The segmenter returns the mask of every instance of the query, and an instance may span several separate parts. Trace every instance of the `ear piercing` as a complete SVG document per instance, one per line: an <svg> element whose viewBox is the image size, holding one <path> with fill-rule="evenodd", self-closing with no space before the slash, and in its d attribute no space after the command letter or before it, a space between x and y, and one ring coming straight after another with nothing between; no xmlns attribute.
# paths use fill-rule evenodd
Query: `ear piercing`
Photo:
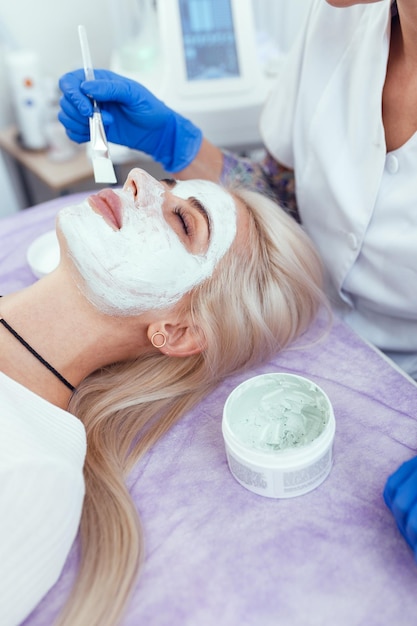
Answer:
<svg viewBox="0 0 417 626"><path fill-rule="evenodd" d="M165 346L166 345L167 339L166 335L160 331L157 331L152 335L150 340L153 346L157 348L161 348ZM159 335L162 339L161 343L159 343L154 339Z"/></svg>

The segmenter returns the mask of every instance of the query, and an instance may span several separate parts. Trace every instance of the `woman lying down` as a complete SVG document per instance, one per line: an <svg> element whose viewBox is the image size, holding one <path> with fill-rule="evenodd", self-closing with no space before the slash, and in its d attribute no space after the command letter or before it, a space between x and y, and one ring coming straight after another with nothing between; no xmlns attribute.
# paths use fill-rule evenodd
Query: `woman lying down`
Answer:
<svg viewBox="0 0 417 626"><path fill-rule="evenodd" d="M138 516L124 482L129 470L180 417L214 388L224 378L267 359L298 337L311 323L321 303L321 266L311 243L296 222L268 198L245 190L228 191L209 181L157 181L140 169L133 169L121 190L102 190L81 204L60 210L55 223L62 256L57 269L28 288L0 299L0 509L7 512L0 520L0 621L3 626L20 624L57 580L79 528L82 554L78 580L58 623L67 625L117 625L144 556Z"/></svg>

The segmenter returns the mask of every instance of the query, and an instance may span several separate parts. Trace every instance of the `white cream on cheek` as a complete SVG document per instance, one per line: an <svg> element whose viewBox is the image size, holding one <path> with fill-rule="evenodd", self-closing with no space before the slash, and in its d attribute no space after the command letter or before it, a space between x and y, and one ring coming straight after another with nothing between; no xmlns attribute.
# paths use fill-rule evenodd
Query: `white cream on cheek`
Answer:
<svg viewBox="0 0 417 626"><path fill-rule="evenodd" d="M162 209L165 191L161 184L145 174L141 178L137 196L135 202L130 191L115 191L121 197L123 208L123 223L120 230L113 230L101 215L94 212L88 203L64 209L59 213L58 226L66 240L69 254L81 278L80 287L92 304L105 314L135 315L143 312L172 306L187 292L212 274L217 263L229 248L236 234L236 209L232 197L215 184L205 181L190 181L178 183L172 193L181 198L196 197L209 211L211 227L211 239L206 255L194 255L187 251L176 234L165 220Z"/></svg>

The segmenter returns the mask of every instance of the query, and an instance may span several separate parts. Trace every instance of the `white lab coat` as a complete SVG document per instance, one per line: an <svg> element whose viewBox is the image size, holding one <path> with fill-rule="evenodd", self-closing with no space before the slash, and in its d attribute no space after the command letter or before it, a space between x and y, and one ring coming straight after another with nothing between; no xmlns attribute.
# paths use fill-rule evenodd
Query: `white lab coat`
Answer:
<svg viewBox="0 0 417 626"><path fill-rule="evenodd" d="M399 149L387 154L381 111L381 100L389 49L390 23L390 0L340 9L329 6L324 0L314 0L299 36L284 63L275 88L262 113L261 131L265 145L278 161L295 170L297 198L303 224L319 249L328 273L328 291L337 312L362 335L375 345L386 351L417 352L417 133Z"/></svg>
<svg viewBox="0 0 417 626"><path fill-rule="evenodd" d="M84 492L83 467L86 449L85 431L81 422L71 414L50 404L0 372L0 624L4 626L15 626L21 623L58 579L77 532L82 508Z"/></svg>

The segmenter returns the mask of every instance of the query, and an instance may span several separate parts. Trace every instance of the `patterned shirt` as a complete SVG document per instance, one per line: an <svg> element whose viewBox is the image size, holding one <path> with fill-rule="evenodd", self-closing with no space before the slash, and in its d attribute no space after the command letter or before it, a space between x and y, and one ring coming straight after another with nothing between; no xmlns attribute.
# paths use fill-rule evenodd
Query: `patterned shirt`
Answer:
<svg viewBox="0 0 417 626"><path fill-rule="evenodd" d="M228 151L223 151L223 167L221 177L221 183L227 186L234 185L239 185L259 192L264 194L278 202L284 209L288 213L292 215L299 222L295 191L295 180L293 171L280 165L268 152L261 161L257 161L244 157L240 157Z"/></svg>

